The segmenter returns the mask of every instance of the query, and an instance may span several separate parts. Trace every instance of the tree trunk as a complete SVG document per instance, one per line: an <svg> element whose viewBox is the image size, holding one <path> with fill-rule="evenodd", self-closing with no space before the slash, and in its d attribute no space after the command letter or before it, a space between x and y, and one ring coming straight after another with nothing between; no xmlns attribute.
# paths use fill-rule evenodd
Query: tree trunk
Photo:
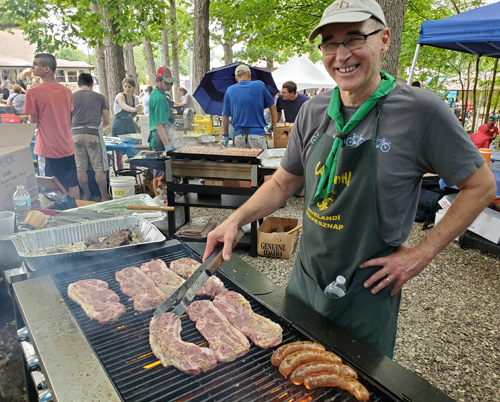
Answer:
<svg viewBox="0 0 500 402"><path fill-rule="evenodd" d="M395 78L397 78L398 72L399 58L401 50L401 43L404 20L405 9L407 0L377 0L384 12L387 24L391 32L391 42L389 50L383 57L381 66L382 70L393 76Z"/></svg>
<svg viewBox="0 0 500 402"><path fill-rule="evenodd" d="M224 54L224 61L225 65L228 65L233 63L233 48L232 50L233 43L231 40L229 43L227 42L222 43Z"/></svg>
<svg viewBox="0 0 500 402"><path fill-rule="evenodd" d="M153 50L151 43L143 36L142 41L145 55L149 80L149 85L154 86L156 81L156 69L154 57ZM146 23L143 24L144 29L146 29Z"/></svg>
<svg viewBox="0 0 500 402"><path fill-rule="evenodd" d="M132 43L128 42L127 41L125 50L126 52L125 63L126 61L126 70L127 76L131 77L136 83L136 88L135 86L134 94L138 95L140 94L140 90L137 75L134 56L133 50L134 46Z"/></svg>
<svg viewBox="0 0 500 402"><path fill-rule="evenodd" d="M106 71L108 86L108 97L110 104L110 114L111 116L113 111L112 104L117 94L123 92L122 81L125 77L125 67L123 47L113 42L113 37L117 34L118 28L118 24L109 19L105 10L103 10L106 26L110 36L104 36L105 56Z"/></svg>
<svg viewBox="0 0 500 402"><path fill-rule="evenodd" d="M105 56L104 50L102 45L98 42L95 48L96 61L98 73L98 79L99 91L107 100L109 104L110 102L108 90L108 84L106 71ZM99 5L91 2L91 9L92 13L96 14L100 14Z"/></svg>
<svg viewBox="0 0 500 402"><path fill-rule="evenodd" d="M480 56L479 56L476 61L476 69L474 82L473 95L473 106L472 108L473 116L472 131L474 132L476 129L476 122L477 118L476 111L476 107L479 111L479 109L476 104L476 92L479 75L479 70Z"/></svg>
<svg viewBox="0 0 500 402"><path fill-rule="evenodd" d="M99 43L95 46L96 64L97 62L99 92L108 100L108 105L110 101L108 90L107 74L106 73L105 56L104 51L101 45Z"/></svg>
<svg viewBox="0 0 500 402"><path fill-rule="evenodd" d="M487 119L489 116L491 105L491 103L495 85L497 69L498 67L498 58L495 58L495 63L493 69L493 76L490 90L487 102L486 117Z"/></svg>
<svg viewBox="0 0 500 402"><path fill-rule="evenodd" d="M210 69L210 58L209 35L209 0L194 0L194 22L193 45L193 73L192 92L193 94L203 78L204 74ZM197 113L203 112L198 103L196 102Z"/></svg>
<svg viewBox="0 0 500 402"><path fill-rule="evenodd" d="M266 70L270 72L273 72L274 68L274 57L267 57L265 58L266 62Z"/></svg>
<svg viewBox="0 0 500 402"><path fill-rule="evenodd" d="M177 32L176 26L177 20L176 9L176 5L175 0L170 0L170 11L172 28L171 32L172 42L172 66L174 74L178 81L174 83L173 88L173 94L175 102L180 102L180 96L178 92L180 86L179 79L180 81L179 62L179 48Z"/></svg>
<svg viewBox="0 0 500 402"><path fill-rule="evenodd" d="M470 72L472 64L472 62L469 62L467 72L467 91L465 97L462 89L462 100L463 106L461 116L462 120L462 124L465 125L465 120L467 105L469 100L470 80Z"/></svg>
<svg viewBox="0 0 500 402"><path fill-rule="evenodd" d="M169 18L165 10L163 11L166 16L166 22L161 33L162 46L162 50L164 58L164 65L170 66L169 42L169 24L168 22Z"/></svg>

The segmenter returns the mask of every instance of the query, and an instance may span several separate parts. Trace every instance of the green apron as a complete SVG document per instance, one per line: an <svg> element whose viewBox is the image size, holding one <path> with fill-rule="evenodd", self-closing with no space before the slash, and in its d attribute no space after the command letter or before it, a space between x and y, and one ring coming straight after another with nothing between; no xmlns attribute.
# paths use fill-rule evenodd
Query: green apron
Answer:
<svg viewBox="0 0 500 402"><path fill-rule="evenodd" d="M115 114L112 122L111 129L111 136L116 137L120 135L135 133L138 132L135 125L133 119L137 114L137 112L133 112L125 111L123 108L119 113ZM124 94L126 104L128 105L127 100ZM135 107L135 101L133 101L134 105L131 107Z"/></svg>
<svg viewBox="0 0 500 402"><path fill-rule="evenodd" d="M335 180L331 194L325 199L311 204L321 176L320 172L331 150L334 138L324 135L331 119L327 116L318 133L313 136L315 142L306 160L305 173L305 188L303 226L300 247L287 288L288 292L351 333L389 357L393 356L397 327L397 321L402 292L390 297L391 284L375 295L371 294L371 288L364 288L363 283L381 267L358 268L360 264L371 258L387 256L394 252L395 247L387 245L381 234L377 211L377 194L376 143L378 127L378 117L382 108L381 99L376 106L378 110L373 123L373 137L354 148L340 147ZM332 299L324 295L323 289L339 275L346 277L347 295L338 299Z"/></svg>

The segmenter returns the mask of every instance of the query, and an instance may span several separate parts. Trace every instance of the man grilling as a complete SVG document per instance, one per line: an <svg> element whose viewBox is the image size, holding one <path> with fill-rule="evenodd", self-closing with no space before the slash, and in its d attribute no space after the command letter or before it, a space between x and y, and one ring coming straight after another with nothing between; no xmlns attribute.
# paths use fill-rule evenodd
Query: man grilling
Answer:
<svg viewBox="0 0 500 402"><path fill-rule="evenodd" d="M224 242L224 260L230 259L232 243L239 227L269 214L281 206L305 177L303 229L299 251L287 288L288 292L392 359L396 335L401 289L406 282L420 273L449 242L464 231L495 195L495 181L484 160L446 104L436 95L420 88L396 84L394 78L380 70L382 56L389 49L390 31L386 26L384 14L376 0L337 0L326 9L319 24L308 39L321 38L320 49L325 67L338 86L335 90L322 93L303 105L297 117L280 168L254 195L251 199L208 235L204 259L210 254L217 242ZM423 175L428 172L437 172L449 186L456 185L461 191L445 216L415 248L402 246L411 231ZM339 274L346 278L347 294L339 299L332 299L324 294L325 287L336 279Z"/></svg>
<svg viewBox="0 0 500 402"><path fill-rule="evenodd" d="M249 67L245 64L241 64L235 68L235 78L237 83L231 86L226 90L223 101L222 122L222 129L223 137L221 141L226 147L229 140L229 120L231 117L231 122L234 129L234 146L241 148L254 148L267 149L267 142L264 129L265 123L263 112L265 108L270 108L272 125L277 123L276 105L274 104L274 100L262 81L251 81L251 72Z"/></svg>

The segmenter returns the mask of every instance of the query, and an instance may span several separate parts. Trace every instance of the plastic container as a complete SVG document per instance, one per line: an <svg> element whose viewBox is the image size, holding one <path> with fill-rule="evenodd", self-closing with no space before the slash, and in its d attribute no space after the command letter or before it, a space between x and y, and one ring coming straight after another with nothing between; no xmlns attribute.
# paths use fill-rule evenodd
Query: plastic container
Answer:
<svg viewBox="0 0 500 402"><path fill-rule="evenodd" d="M15 221L16 214L13 212L6 211L4 212L0 212L0 240L9 240L9 236L14 233L14 229Z"/></svg>
<svg viewBox="0 0 500 402"><path fill-rule="evenodd" d="M16 214L16 228L20 229L25 219L31 210L31 202L30 195L23 185L18 185L16 191L13 196L13 201L14 211Z"/></svg>
<svg viewBox="0 0 500 402"><path fill-rule="evenodd" d="M16 116L15 114L0 114L1 123L20 123L21 121L20 116Z"/></svg>
<svg viewBox="0 0 500 402"><path fill-rule="evenodd" d="M488 148L480 148L479 150L485 159L487 164L490 163L491 156L492 152L492 150Z"/></svg>
<svg viewBox="0 0 500 402"><path fill-rule="evenodd" d="M346 292L346 285L345 287L346 280L344 277L339 275L334 282L331 283L325 288L324 293L327 296L331 298L340 298L344 296L345 296Z"/></svg>
<svg viewBox="0 0 500 402"><path fill-rule="evenodd" d="M495 142L494 140L490 143L489 148L492 152L492 154L494 153L496 148Z"/></svg>
<svg viewBox="0 0 500 402"><path fill-rule="evenodd" d="M118 177L114 177L110 178L111 192L113 199L117 199L127 197L135 194L135 184L136 182L135 177L125 176Z"/></svg>

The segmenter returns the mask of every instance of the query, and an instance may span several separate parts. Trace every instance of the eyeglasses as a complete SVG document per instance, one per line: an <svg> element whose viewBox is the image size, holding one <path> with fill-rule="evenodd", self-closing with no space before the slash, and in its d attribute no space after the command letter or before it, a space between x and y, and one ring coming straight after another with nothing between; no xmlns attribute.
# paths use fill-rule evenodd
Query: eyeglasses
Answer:
<svg viewBox="0 0 500 402"><path fill-rule="evenodd" d="M329 42L321 43L318 47L320 51L323 55L332 55L336 54L341 44L349 51L356 50L361 48L366 44L367 37L378 33L382 31L382 28L365 35L358 35L350 37L340 43L334 42Z"/></svg>

